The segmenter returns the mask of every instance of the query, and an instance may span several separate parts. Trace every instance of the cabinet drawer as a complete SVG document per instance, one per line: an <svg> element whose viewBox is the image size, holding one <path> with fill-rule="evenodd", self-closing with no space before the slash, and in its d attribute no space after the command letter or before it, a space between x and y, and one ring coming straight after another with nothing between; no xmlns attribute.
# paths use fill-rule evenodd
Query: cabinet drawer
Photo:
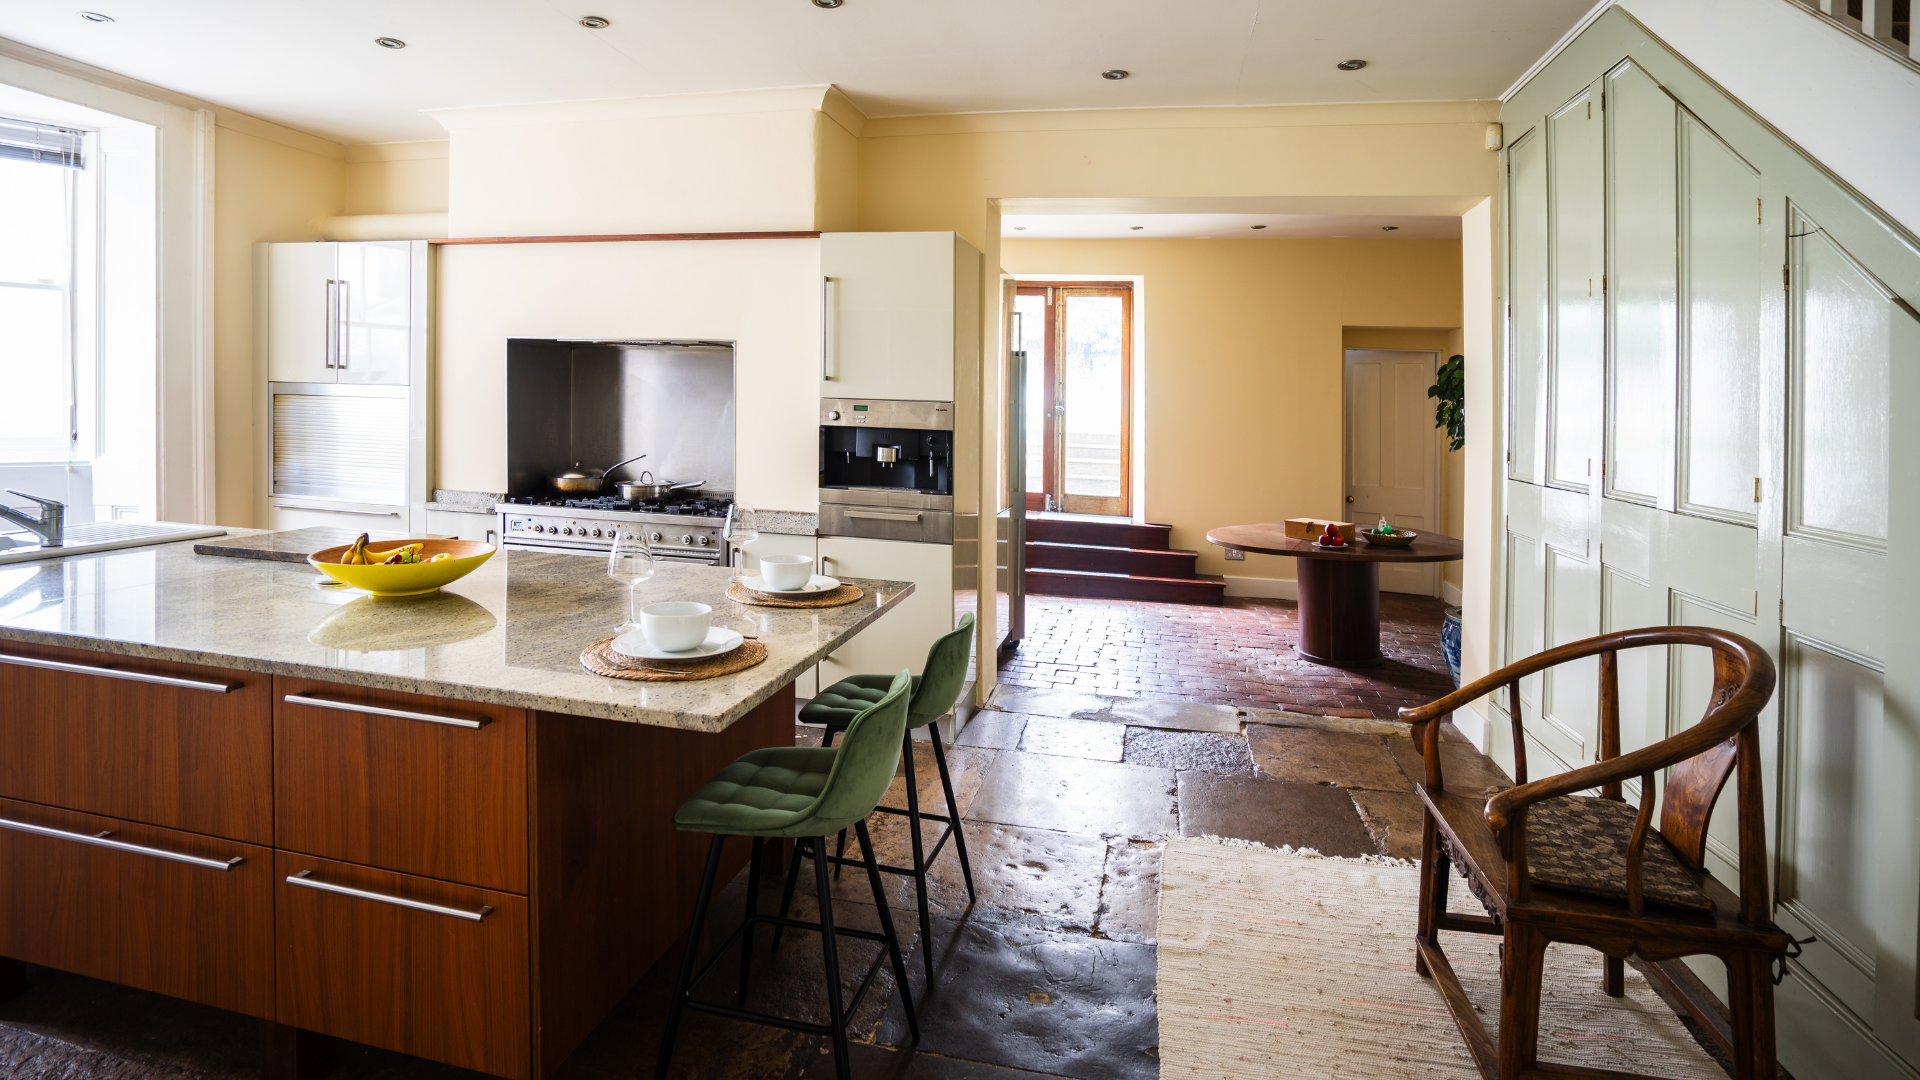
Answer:
<svg viewBox="0 0 1920 1080"><path fill-rule="evenodd" d="M527 900L518 896L283 852L276 852L278 1022L501 1076L527 1077L530 1070L530 981Z"/></svg>
<svg viewBox="0 0 1920 1080"><path fill-rule="evenodd" d="M274 1015L273 853L267 848L0 799L0 879L6 886L0 903L0 955L269 1019Z"/></svg>
<svg viewBox="0 0 1920 1080"><path fill-rule="evenodd" d="M261 844L271 844L271 730L268 676L88 651L6 642L0 648L0 796Z"/></svg>
<svg viewBox="0 0 1920 1080"><path fill-rule="evenodd" d="M276 846L316 856L523 894L527 892L526 724L522 709L278 677L274 686Z"/></svg>

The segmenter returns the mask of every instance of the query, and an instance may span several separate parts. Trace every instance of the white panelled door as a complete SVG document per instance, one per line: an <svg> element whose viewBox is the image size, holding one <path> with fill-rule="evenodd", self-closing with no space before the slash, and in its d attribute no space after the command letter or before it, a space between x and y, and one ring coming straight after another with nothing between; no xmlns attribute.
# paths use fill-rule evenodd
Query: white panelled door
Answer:
<svg viewBox="0 0 1920 1080"><path fill-rule="evenodd" d="M1347 451L1347 497L1349 516L1358 528L1374 528L1382 517L1395 527L1418 532L1437 531L1438 501L1437 466L1439 433L1434 424L1433 404L1426 392L1434 383L1438 357L1433 352L1351 349L1346 351ZM1381 590L1437 596L1437 563L1380 563Z"/></svg>

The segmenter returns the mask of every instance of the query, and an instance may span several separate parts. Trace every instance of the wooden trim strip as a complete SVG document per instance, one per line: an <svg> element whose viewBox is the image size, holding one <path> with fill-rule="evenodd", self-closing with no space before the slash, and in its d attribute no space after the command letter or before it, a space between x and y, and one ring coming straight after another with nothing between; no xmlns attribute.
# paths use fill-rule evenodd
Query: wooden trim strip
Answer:
<svg viewBox="0 0 1920 1080"><path fill-rule="evenodd" d="M431 245L519 244L672 241L739 240L766 239L812 239L822 236L819 231L763 231L756 232L669 233L661 234L605 234L537 236L436 238L426 241Z"/></svg>

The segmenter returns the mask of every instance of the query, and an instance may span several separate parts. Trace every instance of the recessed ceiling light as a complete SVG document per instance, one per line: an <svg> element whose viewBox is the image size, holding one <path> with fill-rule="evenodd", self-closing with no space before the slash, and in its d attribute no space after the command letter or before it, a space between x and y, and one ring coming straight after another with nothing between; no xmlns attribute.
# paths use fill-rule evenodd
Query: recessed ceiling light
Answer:
<svg viewBox="0 0 1920 1080"><path fill-rule="evenodd" d="M383 36L375 39L375 43L382 47L396 50L406 48L406 42L396 38Z"/></svg>
<svg viewBox="0 0 1920 1080"><path fill-rule="evenodd" d="M591 29L602 29L610 26L610 20L603 17L590 15L580 18L578 21L581 26Z"/></svg>
<svg viewBox="0 0 1920 1080"><path fill-rule="evenodd" d="M96 23L111 23L115 21L112 17L101 13L88 11L77 12L80 17L88 21Z"/></svg>
<svg viewBox="0 0 1920 1080"><path fill-rule="evenodd" d="M1139 231L1144 229L1144 227L1136 225L1129 228L1134 231Z"/></svg>
<svg viewBox="0 0 1920 1080"><path fill-rule="evenodd" d="M812 0L813 4L818 7L825 9L832 9L841 6L844 0Z"/></svg>
<svg viewBox="0 0 1920 1080"><path fill-rule="evenodd" d="M1130 76L1130 71L1123 69L1109 69L1102 72L1101 74L1104 79L1115 81L1126 79Z"/></svg>
<svg viewBox="0 0 1920 1080"><path fill-rule="evenodd" d="M1023 226L1012 226L1013 231L1025 231L1027 227Z"/></svg>
<svg viewBox="0 0 1920 1080"><path fill-rule="evenodd" d="M1383 231L1395 231L1400 227L1392 225L1388 225L1386 226L1382 226Z"/></svg>
<svg viewBox="0 0 1920 1080"><path fill-rule="evenodd" d="M1261 230L1267 228L1267 225L1263 224L1257 224L1250 227L1255 230Z"/></svg>
<svg viewBox="0 0 1920 1080"><path fill-rule="evenodd" d="M1350 59L1339 62L1336 66L1339 70L1348 71L1356 71L1365 68L1369 62L1361 59Z"/></svg>

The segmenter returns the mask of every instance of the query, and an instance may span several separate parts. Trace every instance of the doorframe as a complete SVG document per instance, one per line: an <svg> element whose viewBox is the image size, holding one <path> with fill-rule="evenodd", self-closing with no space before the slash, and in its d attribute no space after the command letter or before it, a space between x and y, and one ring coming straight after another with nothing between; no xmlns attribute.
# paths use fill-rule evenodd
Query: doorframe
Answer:
<svg viewBox="0 0 1920 1080"><path fill-rule="evenodd" d="M1009 273L1017 286L1029 285L1049 287L1109 287L1125 284L1132 288L1132 308L1129 329L1130 340L1127 433L1125 449L1129 462L1128 520L1136 524L1145 523L1148 492L1145 467L1147 444L1146 408L1148 367L1146 313L1147 277L1139 274L1037 273Z"/></svg>
<svg viewBox="0 0 1920 1080"><path fill-rule="evenodd" d="M1357 351L1426 355L1431 358L1432 368L1436 378L1440 360L1440 350L1423 349L1377 348L1343 345L1341 352L1342 366L1342 439L1341 508L1345 510L1351 489L1351 394L1349 353ZM1439 532L1444 502L1443 491L1444 478L1441 435L1437 427L1429 434L1434 444L1430 460L1428 521L1433 522L1432 531ZM1435 563L1432 596L1444 599L1445 580L1440 568L1443 564ZM1354 521L1356 529L1363 527L1362 523Z"/></svg>

